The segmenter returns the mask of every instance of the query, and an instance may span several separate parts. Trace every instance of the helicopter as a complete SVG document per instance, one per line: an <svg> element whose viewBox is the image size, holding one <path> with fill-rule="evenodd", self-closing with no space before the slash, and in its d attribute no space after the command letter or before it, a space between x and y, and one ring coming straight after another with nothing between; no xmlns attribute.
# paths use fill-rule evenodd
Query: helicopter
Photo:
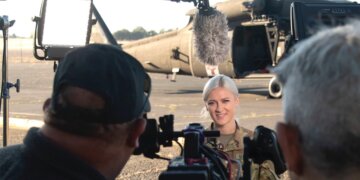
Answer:
<svg viewBox="0 0 360 180"><path fill-rule="evenodd" d="M176 81L176 74L195 76L193 77L210 77L220 73L236 79L244 78L251 74L259 74L269 73L269 69L276 66L286 55L291 46L300 39L294 40L294 23L295 13L299 13L302 3L327 3L324 8L331 4L335 7L343 6L344 1L338 2L322 0L298 0L301 4L294 5L294 0L230 0L217 3L214 8L226 15L228 23L228 36L231 41L231 47L225 62L215 66L201 63L196 53L193 31L193 25L194 19L197 9L193 9L188 12L189 19L188 23L184 28L155 36L128 43L122 45L123 50L137 58L142 64L147 71L157 73L172 74L171 80ZM271 98L280 98L282 95L282 86L274 75L269 82L268 91ZM319 21L326 21L339 20L337 16L345 17L349 16L349 12L339 14L327 12L320 16ZM328 25L335 25L328 22L324 22ZM317 8L317 13L323 10Z"/></svg>
<svg viewBox="0 0 360 180"><path fill-rule="evenodd" d="M128 43L122 45L123 50L137 58L143 65L146 70L150 72L172 74L171 81L176 81L176 75L187 75L204 78L213 76L220 73L233 78L243 78L250 74L255 72L264 73L268 72L266 68L270 65L276 65L279 58L278 54L282 53L281 47L283 47L283 39L279 36L275 37L276 30L275 29L277 25L268 17L255 17L248 1L240 0L231 0L215 4L214 8L221 12L227 17L228 23L228 35L231 40L231 50L229 51L225 62L217 66L207 65L199 61L195 51L193 28L193 23L196 9L190 10L186 15L190 17L188 23L184 28L155 36ZM270 51L276 47L269 47L268 39L274 42L273 46L278 46L275 51ZM272 52L278 53L272 55Z"/></svg>
<svg viewBox="0 0 360 180"><path fill-rule="evenodd" d="M122 44L118 44L91 0L88 0L91 5L81 7L88 7L81 12L88 12L80 16L78 8L73 9L77 16L71 15L67 18L61 17L79 26L79 20L75 19L83 16L85 20L81 28L76 28L71 29L64 27L62 34L73 35L68 41L63 37L59 37L57 32L53 34L45 32L46 27L55 26L61 19L51 19L45 16L46 12L55 11L60 4L53 5L53 9L45 9L48 2L44 0L43 7L39 17L35 18L36 28L34 39L34 56L40 60L60 60L66 52L74 48L90 43L99 42L98 38L105 37L104 43L116 45L140 61L146 71L155 73L172 74L171 81L176 81L176 75L186 75L203 78L211 77L217 74L223 74L235 79L245 78L252 74L271 74L271 68L276 66L290 53L293 46L298 42L314 34L318 26L337 26L345 23L348 18L356 18L360 13L360 6L355 2L340 0L332 1L326 0L229 0L215 4L214 8L225 15L227 20L228 36L231 42L229 51L225 61L217 65L210 65L202 63L196 53L193 30L194 18L197 12L197 8L188 11L189 20L186 26L181 29ZM268 88L269 96L273 98L281 98L283 89L282 85L274 74L269 82ZM170 0L177 2L209 2L202 0ZM47 43L48 38L52 40L57 36L61 42ZM77 38L82 38L80 44L70 43ZM76 35L75 29L79 29L82 35ZM72 10L67 7L67 11ZM57 25L57 29L62 28Z"/></svg>

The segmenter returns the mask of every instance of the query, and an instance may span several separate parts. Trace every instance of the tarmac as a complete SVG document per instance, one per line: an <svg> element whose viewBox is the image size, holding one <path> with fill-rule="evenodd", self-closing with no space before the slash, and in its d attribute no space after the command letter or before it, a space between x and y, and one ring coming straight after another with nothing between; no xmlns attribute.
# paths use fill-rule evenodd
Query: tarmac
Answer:
<svg viewBox="0 0 360 180"><path fill-rule="evenodd" d="M18 45L27 43L26 47L13 45L9 50L9 64L8 69L10 82L14 82L18 77L21 82L20 93L15 93L14 89L10 89L9 110L9 145L21 143L23 138L30 127L41 127L43 118L42 105L45 100L51 96L53 74L53 62L46 61L46 62L35 60L32 55L32 49L28 47L28 43L17 40ZM183 130L189 123L196 122L200 123L206 127L210 124L211 120L200 118L200 111L205 106L201 96L203 86L208 79L204 79L187 76L177 76L177 80L175 83L170 81L169 76L150 73L153 83L152 92L150 99L152 109L147 117L156 119L166 114L175 114L175 120L174 126L175 130ZM282 121L283 117L281 100L268 98L267 86L270 76L254 77L247 79L234 80L237 83L240 95L240 106L237 112L237 116L240 120L240 125L251 130L255 129L256 126L263 125L273 129L278 121ZM158 179L158 175L167 168L168 162L164 160L159 160L149 159L141 156L132 156L120 175L117 179ZM176 146L169 148L161 148L159 155L169 158L173 158L179 155L180 149ZM0 130L2 131L2 121L0 121ZM3 116L2 108L0 116ZM2 132L0 138L2 139Z"/></svg>

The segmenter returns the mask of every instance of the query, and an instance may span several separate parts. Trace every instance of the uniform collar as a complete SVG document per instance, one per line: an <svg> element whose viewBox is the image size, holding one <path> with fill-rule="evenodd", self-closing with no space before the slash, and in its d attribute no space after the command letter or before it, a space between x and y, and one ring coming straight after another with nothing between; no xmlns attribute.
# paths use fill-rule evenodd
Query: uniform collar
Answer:
<svg viewBox="0 0 360 180"><path fill-rule="evenodd" d="M236 129L234 134L234 138L233 139L234 143L242 145L243 143L243 139L244 135L248 135L246 134L248 133L244 134L244 128L243 128L239 126L237 121L235 120L236 125ZM218 146L218 143L217 138L208 138L208 142L213 144L217 146ZM215 130L215 124L212 122L209 128L206 129L208 130ZM225 146L227 146L226 144ZM242 146L241 147L242 149Z"/></svg>

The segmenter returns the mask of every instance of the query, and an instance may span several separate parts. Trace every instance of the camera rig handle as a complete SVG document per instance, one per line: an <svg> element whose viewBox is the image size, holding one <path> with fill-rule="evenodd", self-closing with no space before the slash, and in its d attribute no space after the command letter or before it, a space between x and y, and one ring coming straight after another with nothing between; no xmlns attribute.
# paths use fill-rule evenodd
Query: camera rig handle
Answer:
<svg viewBox="0 0 360 180"><path fill-rule="evenodd" d="M268 159L274 163L275 171L277 175L281 174L286 171L286 167L283 155L277 139L276 133L272 130L263 126L257 126L255 129L254 136L252 140L248 137L244 137L244 162L243 166L244 174L244 179L250 179L251 175L250 174L250 167L252 161L257 164L261 164Z"/></svg>
<svg viewBox="0 0 360 180"><path fill-rule="evenodd" d="M174 140L177 141L179 137L185 137L185 158L188 157L190 158L199 157L199 144L203 145L205 137L217 137L221 134L217 131L204 131L203 127L198 123L193 123L188 125L184 130L180 131L174 131L174 115L170 114L159 117L159 126L157 123L156 119L147 119L147 125L145 131L141 136L139 142L140 146L134 150L133 154L136 155L142 154L146 157L151 158L158 158L157 154L160 150L160 146L167 147L171 147Z"/></svg>
<svg viewBox="0 0 360 180"><path fill-rule="evenodd" d="M205 138L206 137L219 137L221 132L217 131L204 131L204 129L202 125L198 123L191 123L183 130L179 132L174 132L174 136L177 140L178 137L185 137L184 154L185 161L192 161L195 159L200 159L202 158L200 150L200 146L204 144Z"/></svg>
<svg viewBox="0 0 360 180"><path fill-rule="evenodd" d="M180 131L175 131L172 133L172 137L174 140L180 137L185 137L184 152L181 156L174 159L169 162L168 169L160 174L159 179L162 180L187 179L191 179L206 180L210 179L219 180L226 179L228 178L226 169L220 160L218 154L209 147L204 145L205 137L216 137L220 136L220 131L205 131L202 125L198 123L190 123L184 130ZM162 121L160 119L160 124Z"/></svg>

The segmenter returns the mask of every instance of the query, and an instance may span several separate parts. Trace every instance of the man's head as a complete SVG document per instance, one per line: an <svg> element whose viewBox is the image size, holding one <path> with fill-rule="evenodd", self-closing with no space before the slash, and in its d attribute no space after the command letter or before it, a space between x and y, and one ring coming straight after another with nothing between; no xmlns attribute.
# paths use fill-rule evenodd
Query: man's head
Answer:
<svg viewBox="0 0 360 180"><path fill-rule="evenodd" d="M46 114L45 123L50 126L72 134L88 137L99 137L111 133L111 129L118 126L129 126L135 122L142 118L143 113L149 111L149 104L148 99L150 88L150 79L139 62L135 59L118 48L110 45L104 45L94 44L81 48L77 49L67 54L59 65L54 80L51 102L45 104L45 110ZM107 140L111 141L111 136L107 136Z"/></svg>
<svg viewBox="0 0 360 180"><path fill-rule="evenodd" d="M328 179L333 178L344 177L344 174L349 174L360 171L360 56L360 22L352 22L351 24L333 29L324 30L297 45L294 52L286 59L274 70L280 80L284 85L284 92L283 101L284 107L285 123L279 123L277 129L279 134L279 138L289 170L294 172L297 176L307 176L309 172L315 172Z"/></svg>

